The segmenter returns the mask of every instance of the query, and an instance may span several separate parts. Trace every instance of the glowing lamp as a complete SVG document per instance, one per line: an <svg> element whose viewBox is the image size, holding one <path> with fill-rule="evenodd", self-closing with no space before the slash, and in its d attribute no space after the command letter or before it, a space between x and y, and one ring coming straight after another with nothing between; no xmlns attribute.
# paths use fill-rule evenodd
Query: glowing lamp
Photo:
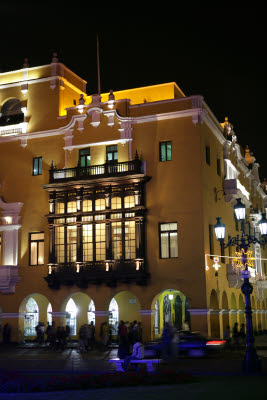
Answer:
<svg viewBox="0 0 267 400"><path fill-rule="evenodd" d="M169 300L173 300L173 295L171 294L169 294L168 298L169 296Z"/></svg>
<svg viewBox="0 0 267 400"><path fill-rule="evenodd" d="M222 217L217 217L217 222L214 226L216 236L217 240L222 241L224 240L225 236L225 224L222 223L221 218Z"/></svg>
<svg viewBox="0 0 267 400"><path fill-rule="evenodd" d="M236 217L238 221L242 221L245 220L246 208L244 204L242 203L240 198L238 198L237 201L236 205L234 206L234 210Z"/></svg>
<svg viewBox="0 0 267 400"><path fill-rule="evenodd" d="M263 215L262 213L262 217L260 221L259 220L259 225L260 231L262 236L267 236L267 220L264 213Z"/></svg>

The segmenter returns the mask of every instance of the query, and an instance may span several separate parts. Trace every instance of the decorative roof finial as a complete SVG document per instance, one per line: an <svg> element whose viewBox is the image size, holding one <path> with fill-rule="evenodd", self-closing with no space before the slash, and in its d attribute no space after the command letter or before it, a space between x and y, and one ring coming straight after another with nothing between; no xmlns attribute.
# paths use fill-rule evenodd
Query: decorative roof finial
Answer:
<svg viewBox="0 0 267 400"><path fill-rule="evenodd" d="M111 89L108 97L109 101L114 101L115 99L115 97L113 93L113 90Z"/></svg>
<svg viewBox="0 0 267 400"><path fill-rule="evenodd" d="M79 103L79 105L84 105L85 103L84 95L82 94L80 94Z"/></svg>
<svg viewBox="0 0 267 400"><path fill-rule="evenodd" d="M254 158L253 153L251 153L248 144L245 149L245 159L248 164L253 164L255 161L255 156Z"/></svg>
<svg viewBox="0 0 267 400"><path fill-rule="evenodd" d="M229 123L228 117L225 117L225 121L222 125L224 129L224 132L226 136L231 136L232 134L233 128L232 124Z"/></svg>

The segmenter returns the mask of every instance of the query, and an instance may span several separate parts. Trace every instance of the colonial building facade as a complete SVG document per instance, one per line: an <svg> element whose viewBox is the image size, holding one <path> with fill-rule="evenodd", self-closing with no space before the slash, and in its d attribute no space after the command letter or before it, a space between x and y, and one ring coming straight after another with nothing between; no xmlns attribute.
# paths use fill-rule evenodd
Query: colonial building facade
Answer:
<svg viewBox="0 0 267 400"><path fill-rule="evenodd" d="M239 228L232 211L237 198L241 198L247 209L246 230L258 236L258 222L264 209L265 194L258 177L258 165L248 149L243 151L229 122L219 123L201 96L187 96L173 83L94 95L86 94L86 82L60 63L55 54L50 65L30 68L26 62L21 70L0 74L0 231L1 237L0 270L0 312L2 326L8 323L12 327L12 341L32 339L35 334L35 325L40 321L44 323L55 321L57 325L70 324L73 337L77 338L79 326L93 320L98 336L101 324L105 321L111 324L116 336L118 320L131 321L136 320L142 323L144 341L160 337L165 322L171 322L181 329L183 322L187 319L192 329L213 337L222 337L225 327L245 320L243 295L240 290L242 282L234 249L222 251L215 239L213 227L219 215L225 221L228 237L238 234ZM251 246L254 260L250 273L254 288L252 298L254 330L267 329L266 260L264 248L256 244ZM219 258L219 272L215 275L214 256Z"/></svg>

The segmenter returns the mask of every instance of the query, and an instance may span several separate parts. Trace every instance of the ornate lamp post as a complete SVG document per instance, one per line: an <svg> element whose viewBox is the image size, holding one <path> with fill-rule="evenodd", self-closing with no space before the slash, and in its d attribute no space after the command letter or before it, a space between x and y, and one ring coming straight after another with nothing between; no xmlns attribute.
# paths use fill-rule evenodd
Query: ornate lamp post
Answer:
<svg viewBox="0 0 267 400"><path fill-rule="evenodd" d="M248 257L248 249L250 245L258 243L263 246L267 241L267 220L264 214L262 214L262 218L259 222L260 231L263 239L260 240L254 236L248 235L244 233L244 225L246 209L244 204L242 204L241 199L237 199L237 203L234 207L235 214L237 219L241 224L241 238L239 235L230 238L226 244L224 243L225 233L225 226L221 221L220 217L217 218L217 222L214 226L216 236L220 243L221 248L224 249L230 246L240 247L241 265L243 269L241 272L241 276L244 280L241 290L245 297L246 330L246 348L244 362L244 370L247 372L256 372L260 370L260 364L254 344L254 338L252 320L251 300L250 297L253 291L253 287L249 281L249 275L248 266L249 262Z"/></svg>

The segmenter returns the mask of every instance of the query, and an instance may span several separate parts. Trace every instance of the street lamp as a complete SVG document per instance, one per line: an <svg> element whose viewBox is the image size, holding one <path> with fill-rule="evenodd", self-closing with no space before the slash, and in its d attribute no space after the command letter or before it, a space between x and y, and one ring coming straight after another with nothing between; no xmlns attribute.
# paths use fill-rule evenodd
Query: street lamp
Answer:
<svg viewBox="0 0 267 400"><path fill-rule="evenodd" d="M262 218L259 222L260 231L263 239L260 240L254 236L248 235L244 233L244 224L246 213L246 207L241 201L241 199L237 199L237 203L234 207L234 211L237 219L241 224L241 238L239 235L230 238L226 244L224 243L225 233L225 225L221 222L221 218L217 216L217 222L214 226L216 237L220 243L221 249L224 249L230 246L240 247L241 253L241 261L243 268L241 272L241 277L244 281L241 287L241 290L245 297L246 330L246 349L244 361L244 368L246 372L256 372L260 370L260 364L254 344L255 339L253 333L251 302L250 296L253 291L253 287L249 281L249 277L247 253L250 244L254 244L258 243L263 246L267 241L267 220L264 214L262 214Z"/></svg>

